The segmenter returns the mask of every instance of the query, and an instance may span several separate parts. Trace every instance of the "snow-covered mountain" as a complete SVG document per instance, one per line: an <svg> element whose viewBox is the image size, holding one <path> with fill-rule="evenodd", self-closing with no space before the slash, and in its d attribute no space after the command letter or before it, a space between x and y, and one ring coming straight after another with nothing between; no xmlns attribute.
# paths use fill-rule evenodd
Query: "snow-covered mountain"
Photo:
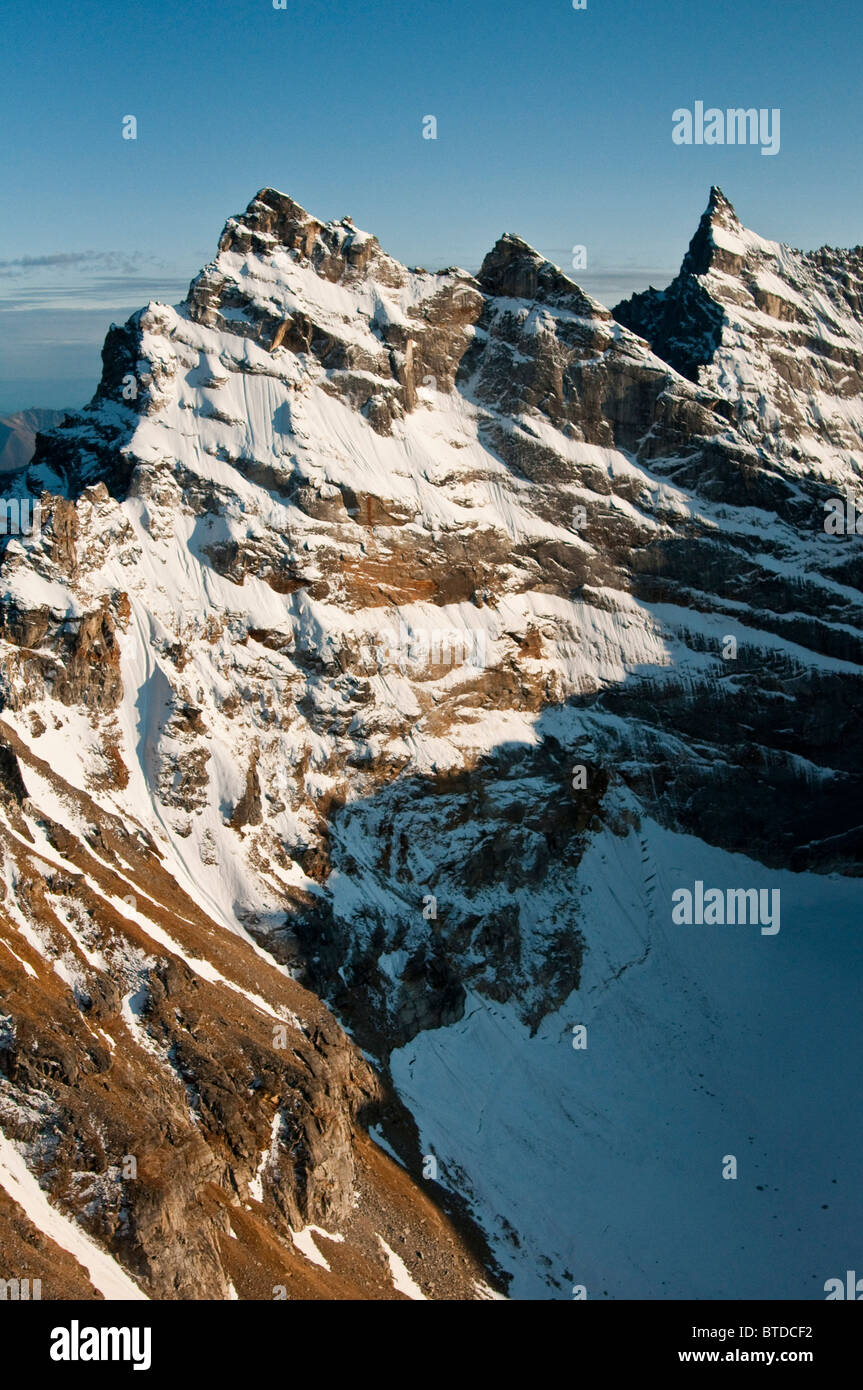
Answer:
<svg viewBox="0 0 863 1390"><path fill-rule="evenodd" d="M824 1280L854 1264L847 1234L859 1214L852 1004L862 962L852 923L860 902L861 542L824 531L825 501L854 492L863 467L859 251L798 253L747 232L716 188L676 281L608 311L513 234L500 239L477 274L404 268L348 219L325 225L268 188L225 227L217 253L176 308L152 303L107 336L102 381L90 407L41 440L19 492L42 497L42 532L8 539L0 577L3 899L0 1123L4 1136L0 1218L18 1263L34 1226L69 1252L50 1223L73 1222L150 1297L490 1297L570 1297L575 1284L594 1297L821 1297ZM781 927L682 925L672 919L673 893L696 884L781 893ZM13 1175L23 1161L41 1184L28 1207Z"/></svg>
<svg viewBox="0 0 863 1390"><path fill-rule="evenodd" d="M863 456L863 245L849 251L826 247L807 253L767 240L744 228L721 190L715 188L677 279L664 291L649 290L621 304L614 311L618 320L646 337L675 368L731 403L731 419L764 460L778 460L787 472L847 484L849 463L855 478Z"/></svg>

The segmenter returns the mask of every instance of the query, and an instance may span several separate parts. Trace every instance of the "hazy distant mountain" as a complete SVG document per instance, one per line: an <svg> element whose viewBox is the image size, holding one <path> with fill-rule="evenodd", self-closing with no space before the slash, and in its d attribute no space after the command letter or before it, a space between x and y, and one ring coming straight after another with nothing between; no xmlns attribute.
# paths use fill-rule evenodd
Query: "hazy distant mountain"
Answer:
<svg viewBox="0 0 863 1390"><path fill-rule="evenodd" d="M608 311L514 234L500 238L478 272L408 270L348 219L323 225L285 195L266 188L225 227L217 253L177 308L152 303L107 335L102 381L91 405L45 436L18 486L44 498L41 535L9 539L0 572L0 836L7 896L0 903L0 1190L13 1268L43 1279L43 1299L131 1280L151 1297L486 1297L670 1297L823 1297L823 1281L848 1266L847 1233L860 1219L857 999L863 967L853 928L861 911L863 587L858 537L826 534L824 502L857 488L863 462L861 251L796 253L746 231L716 188L677 280ZM781 893L781 924L685 925L672 920L673 893ZM61 1251L83 1227L101 1251L100 1283ZM27 1204L13 1177L24 1163L42 1186Z"/></svg>
<svg viewBox="0 0 863 1390"><path fill-rule="evenodd" d="M25 467L33 457L37 432L51 429L62 421L67 411L32 408L7 416L0 416L0 471L9 471Z"/></svg>

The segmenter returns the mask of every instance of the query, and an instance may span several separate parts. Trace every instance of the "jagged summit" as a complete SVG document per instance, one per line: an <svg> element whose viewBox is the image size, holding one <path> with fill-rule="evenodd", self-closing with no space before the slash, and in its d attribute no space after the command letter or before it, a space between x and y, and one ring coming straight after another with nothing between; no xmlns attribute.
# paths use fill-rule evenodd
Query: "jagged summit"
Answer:
<svg viewBox="0 0 863 1390"><path fill-rule="evenodd" d="M649 289L618 304L612 311L615 319L646 339L654 350L684 376L697 383L701 368L711 360L720 342L723 311L706 290L699 277L726 264L723 251L717 246L717 235L740 226L733 207L720 188L714 184L711 188L707 207L691 240L677 277L666 290Z"/></svg>
<svg viewBox="0 0 863 1390"><path fill-rule="evenodd" d="M381 247L376 238L355 228L351 218L324 223L315 218L290 196L268 187L259 191L242 214L228 219L219 242L219 253L270 255L280 250L292 251L310 260L319 274L329 279L337 279L346 271L362 272Z"/></svg>
<svg viewBox="0 0 863 1390"><path fill-rule="evenodd" d="M714 185L711 189L708 204L691 241L681 267L681 275L704 275L712 268L734 270L734 260L727 250L730 241L745 233L733 206L718 186Z"/></svg>
<svg viewBox="0 0 863 1390"><path fill-rule="evenodd" d="M706 211L708 215L737 220L735 209L730 201L718 185L712 185L710 189L708 203Z"/></svg>
<svg viewBox="0 0 863 1390"><path fill-rule="evenodd" d="M799 252L744 228L724 193L715 185L677 276L665 290L651 288L615 306L614 318L647 340L655 352L692 381L718 394L746 437L759 449L769 448L787 469L837 475L847 470L850 450L854 471L863 468L863 327L860 316L863 264L860 250Z"/></svg>
<svg viewBox="0 0 863 1390"><path fill-rule="evenodd" d="M204 375L212 387L234 368L238 353L260 352L254 370L295 385L305 373L320 374L322 388L358 412L384 437L423 403L423 392L448 394L458 384L487 406L495 403L506 412L538 408L585 440L636 446L651 409L641 395L656 397L669 386L668 369L614 323L610 312L518 236L504 235L486 256L477 279L457 266L434 272L408 268L387 254L373 235L357 229L350 218L323 223L286 194L267 187L257 193L243 213L227 219L216 256L191 283L187 299L175 308L152 304L109 333L103 353L103 377L92 405L37 450L32 477L43 476L45 486L76 488L101 478L112 492L123 493L135 468L132 440L139 418L159 416L176 357L159 346L161 340L197 342L189 324L218 334L221 362ZM636 363L644 378L637 392L606 397L605 418L599 400L604 376L615 373L618 359ZM691 406L687 391L678 385L671 413ZM553 351L556 365L549 376L549 356Z"/></svg>
<svg viewBox="0 0 863 1390"><path fill-rule="evenodd" d="M101 477L114 492L127 486L134 464L127 446L140 417L158 413L167 364L159 360L142 372L150 330L178 318L169 335L188 334L179 319L223 335L223 343L255 345L264 355L257 369L287 379L316 362L324 388L361 413L379 435L388 435L423 403L423 391L465 390L486 407L494 403L507 413L537 409L589 442L637 448L654 408L639 393L655 400L668 390L671 414L705 410L737 421L755 447L769 434L774 452L791 469L822 467L825 445L841 450L863 440L863 415L853 402L863 354L859 312L863 279L860 252L797 253L745 230L723 191L715 184L676 279L664 290L650 289L608 311L516 234L504 234L486 256L476 278L456 267L433 273L404 267L347 217L324 224L285 193L261 188L243 213L228 219L215 257L192 282L187 300L175 310L153 304L107 336L102 381L91 407L38 447L36 461L49 488L65 477L72 488ZM639 391L610 394L600 380L625 360L637 364ZM552 374L538 327L557 342ZM788 352L801 355L797 381L788 380ZM845 377L840 365L848 358L853 370ZM716 428L700 420L699 433ZM845 467L837 453L830 467ZM756 374L753 353L763 361Z"/></svg>
<svg viewBox="0 0 863 1390"><path fill-rule="evenodd" d="M555 265L546 259L519 236L507 232L485 256L476 279L482 289L492 295L530 300L566 307L587 317L610 318L610 312L587 294Z"/></svg>
<svg viewBox="0 0 863 1390"><path fill-rule="evenodd" d="M253 253L269 257L282 249L295 252L310 261L317 273L333 281L367 269L372 263L375 275L386 283L400 283L409 272L383 253L377 237L356 228L351 217L324 223L313 217L291 197L270 187L259 191L243 213L228 220L219 243L219 252ZM487 294L544 301L570 301L570 306L590 315L609 317L609 310L587 295L580 287L515 233L504 234L487 254L476 280ZM459 271L456 266L435 274L442 276Z"/></svg>

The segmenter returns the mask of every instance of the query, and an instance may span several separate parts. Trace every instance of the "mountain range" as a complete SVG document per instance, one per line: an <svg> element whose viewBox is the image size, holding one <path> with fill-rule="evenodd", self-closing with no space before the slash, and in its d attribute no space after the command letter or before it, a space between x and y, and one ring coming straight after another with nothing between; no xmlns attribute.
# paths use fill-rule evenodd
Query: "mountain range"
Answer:
<svg viewBox="0 0 863 1390"><path fill-rule="evenodd" d="M9 477L7 494L41 499L41 528L5 539L0 580L0 1244L7 1277L42 1278L43 1298L810 1298L854 1262L861 1146L856 1028L863 835L860 720L863 596L859 537L824 528L830 502L855 495L863 468L863 249L799 251L749 232L715 187L676 279L607 310L515 234L502 235L476 273L404 267L348 218L324 224L269 187L226 224L216 252L177 307L152 302L106 336L102 377L90 405L37 436L34 458ZM781 928L674 921L673 894L696 885L781 894Z"/></svg>
<svg viewBox="0 0 863 1390"><path fill-rule="evenodd" d="M37 408L31 408L0 418L0 472L14 472L29 464L35 451L36 438L39 431L46 431L61 423L67 412Z"/></svg>

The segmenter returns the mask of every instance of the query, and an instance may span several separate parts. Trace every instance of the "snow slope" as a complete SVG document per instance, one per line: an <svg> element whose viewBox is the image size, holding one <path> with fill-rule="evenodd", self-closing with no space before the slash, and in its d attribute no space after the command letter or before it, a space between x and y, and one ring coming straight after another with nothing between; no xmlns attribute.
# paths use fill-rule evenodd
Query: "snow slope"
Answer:
<svg viewBox="0 0 863 1390"><path fill-rule="evenodd" d="M824 1280L853 1265L861 1217L861 1063L852 1047L863 977L859 883L772 871L644 821L639 835L597 837L572 888L585 902L585 931L590 944L581 985L532 1037L510 1006L471 996L463 1021L413 1038L392 1058L393 1078L419 1122L423 1151L438 1156L442 1181L469 1193L493 1231L499 1259L514 1271L511 1298L570 1298L573 1285L585 1285L588 1298L824 1298ZM753 926L673 926L671 892L698 879L715 886L779 887L782 895L782 926L774 939ZM575 1024L587 1025L587 1049L572 1047ZM737 1157L737 1180L721 1177L727 1154Z"/></svg>

